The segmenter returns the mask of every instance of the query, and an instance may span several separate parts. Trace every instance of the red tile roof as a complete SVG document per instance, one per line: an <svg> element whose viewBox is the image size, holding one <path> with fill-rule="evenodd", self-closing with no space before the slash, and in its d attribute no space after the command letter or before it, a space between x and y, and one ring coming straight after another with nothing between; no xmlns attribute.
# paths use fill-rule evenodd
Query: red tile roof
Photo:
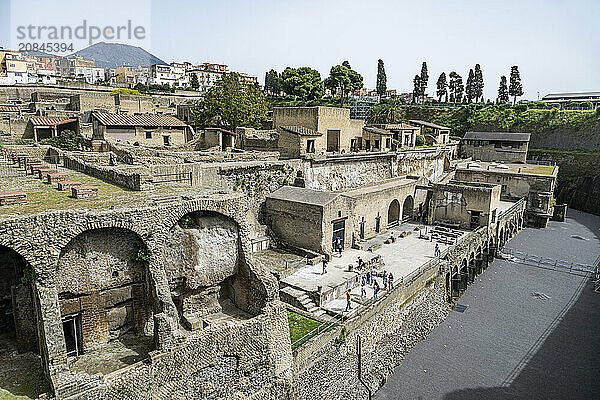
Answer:
<svg viewBox="0 0 600 400"><path fill-rule="evenodd" d="M19 110L18 106L14 105L0 105L0 112L18 112Z"/></svg>
<svg viewBox="0 0 600 400"><path fill-rule="evenodd" d="M109 126L133 126L156 127L183 127L187 126L185 123L173 116L166 115L144 114L133 115L121 114L116 114L95 112L93 115L101 124Z"/></svg>
<svg viewBox="0 0 600 400"><path fill-rule="evenodd" d="M31 123L36 126L53 126L71 122L77 121L77 119L68 119L56 117L31 117L30 120Z"/></svg>

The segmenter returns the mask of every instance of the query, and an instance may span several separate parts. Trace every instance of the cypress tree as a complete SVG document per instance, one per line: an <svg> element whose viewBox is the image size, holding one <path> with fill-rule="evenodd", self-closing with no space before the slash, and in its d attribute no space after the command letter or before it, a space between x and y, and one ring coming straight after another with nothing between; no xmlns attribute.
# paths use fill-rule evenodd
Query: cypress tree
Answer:
<svg viewBox="0 0 600 400"><path fill-rule="evenodd" d="M498 92L497 102L501 104L505 104L509 102L509 95L507 85L507 81L506 76L501 76L500 81Z"/></svg>
<svg viewBox="0 0 600 400"><path fill-rule="evenodd" d="M470 69L467 80L466 85L465 93L465 97L468 103L470 103L475 96L475 88L474 90L475 82L475 78L473 69Z"/></svg>
<svg viewBox="0 0 600 400"><path fill-rule="evenodd" d="M442 96L446 96L446 99L448 94L447 88L448 86L445 72L442 72L439 77L437 81L437 89L436 93L439 99L439 103L441 100Z"/></svg>
<svg viewBox="0 0 600 400"><path fill-rule="evenodd" d="M420 88L419 92L423 99L424 100L425 91L427 87L428 83L428 77L429 79L428 73L428 69L425 60L422 64L421 72L420 77Z"/></svg>
<svg viewBox="0 0 600 400"><path fill-rule="evenodd" d="M511 67L510 79L509 90L509 95L513 96L513 104L517 103L516 102L516 98L523 95L523 89L520 74L517 65Z"/></svg>
<svg viewBox="0 0 600 400"><path fill-rule="evenodd" d="M418 98L421 94L421 89L422 87L421 76L416 74L413 80L413 102L416 102Z"/></svg>
<svg viewBox="0 0 600 400"><path fill-rule="evenodd" d="M378 61L377 77L376 84L376 90L378 94L382 97L385 96L387 88L387 81L386 74L384 66L384 62L380 59Z"/></svg>
<svg viewBox="0 0 600 400"><path fill-rule="evenodd" d="M484 102L483 95L484 81L480 64L476 64L475 66L474 75L474 91L476 102L479 102L479 98L481 98L483 103L483 100Z"/></svg>

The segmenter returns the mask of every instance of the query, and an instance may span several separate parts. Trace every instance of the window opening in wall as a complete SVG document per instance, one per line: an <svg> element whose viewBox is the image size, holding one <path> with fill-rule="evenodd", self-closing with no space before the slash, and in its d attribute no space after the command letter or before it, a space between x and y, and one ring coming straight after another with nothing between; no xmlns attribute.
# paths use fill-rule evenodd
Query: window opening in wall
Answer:
<svg viewBox="0 0 600 400"><path fill-rule="evenodd" d="M68 316L62 319L63 329L65 340L67 352L67 356L77 356L82 354L81 345L80 334L81 332L79 315L74 315L72 316Z"/></svg>
<svg viewBox="0 0 600 400"><path fill-rule="evenodd" d="M163 136L164 144L165 145L170 145L170 136Z"/></svg>
<svg viewBox="0 0 600 400"><path fill-rule="evenodd" d="M309 153L315 153L315 140L313 139L309 140L307 140L307 147L306 152Z"/></svg>
<svg viewBox="0 0 600 400"><path fill-rule="evenodd" d="M151 131L147 131L146 133L145 131L146 139L152 139L152 133Z"/></svg>
<svg viewBox="0 0 600 400"><path fill-rule="evenodd" d="M471 211L471 215L470 226L472 229L479 227L480 223L480 211Z"/></svg>

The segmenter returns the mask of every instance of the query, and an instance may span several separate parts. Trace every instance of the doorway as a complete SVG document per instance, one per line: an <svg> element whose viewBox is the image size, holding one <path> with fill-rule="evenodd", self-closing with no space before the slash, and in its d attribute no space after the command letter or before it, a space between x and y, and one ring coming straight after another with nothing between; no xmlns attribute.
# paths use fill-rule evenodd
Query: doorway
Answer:
<svg viewBox="0 0 600 400"><path fill-rule="evenodd" d="M332 247L335 251L338 249L337 246L338 243L341 244L342 249L344 248L345 226L345 220L341 220L343 221L338 221L333 223L333 228Z"/></svg>
<svg viewBox="0 0 600 400"><path fill-rule="evenodd" d="M66 347L67 351L67 356L77 356L82 354L81 348L82 348L81 344L80 335L81 332L80 319L79 315L71 315L73 316L68 316L62 319L63 330L64 334Z"/></svg>
<svg viewBox="0 0 600 400"><path fill-rule="evenodd" d="M330 152L339 152L340 140L340 130L327 130L327 151Z"/></svg>

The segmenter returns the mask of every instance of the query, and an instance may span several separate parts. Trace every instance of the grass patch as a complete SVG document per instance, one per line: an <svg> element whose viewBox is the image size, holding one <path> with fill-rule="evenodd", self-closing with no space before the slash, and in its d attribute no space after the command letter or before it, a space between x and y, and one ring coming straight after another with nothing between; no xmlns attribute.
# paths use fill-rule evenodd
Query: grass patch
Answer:
<svg viewBox="0 0 600 400"><path fill-rule="evenodd" d="M542 174L547 175L552 175L554 171L555 167L553 166L536 165L534 166L529 166L526 168L521 168L521 172L524 173ZM514 169L513 171L518 171L518 169Z"/></svg>
<svg viewBox="0 0 600 400"><path fill-rule="evenodd" d="M294 312L288 310L287 312L291 342L294 343L308 333L315 329L322 324L321 322L310 318L308 318Z"/></svg>

